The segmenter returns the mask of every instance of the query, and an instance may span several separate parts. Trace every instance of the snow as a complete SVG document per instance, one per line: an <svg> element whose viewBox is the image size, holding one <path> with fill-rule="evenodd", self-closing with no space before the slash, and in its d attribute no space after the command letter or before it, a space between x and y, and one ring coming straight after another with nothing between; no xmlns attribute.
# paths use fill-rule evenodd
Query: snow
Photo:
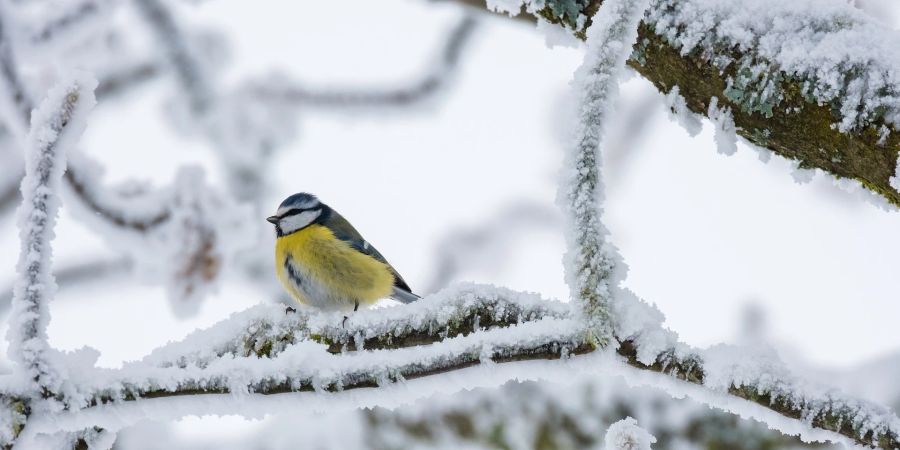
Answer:
<svg viewBox="0 0 900 450"><path fill-rule="evenodd" d="M583 63L576 72L573 84L575 95L579 96L576 127L573 131L573 140L567 149L558 201L566 213L568 251L565 257L566 277L572 300L581 304L595 339L608 340L612 335L609 307L611 291L615 286L614 270L617 251L607 239L609 233L601 221L603 194L601 143L609 112L618 97L618 83L637 36L637 26L649 2L641 0L613 0L605 2L593 19L592 25L587 31L587 46Z"/></svg>
<svg viewBox="0 0 900 450"><path fill-rule="evenodd" d="M811 426L827 414L839 415L842 421L848 421L841 427L849 427L855 435L863 437L874 445L884 436L900 437L900 419L888 408L853 398L834 389L800 379L788 370L771 349L759 348L742 348L725 345L719 345L702 352L704 363L704 386L716 391L726 393L733 388L746 388L760 394L769 395L771 405L784 404L802 410L802 421Z"/></svg>
<svg viewBox="0 0 900 450"><path fill-rule="evenodd" d="M95 103L93 92L97 84L91 77L80 74L71 79L60 83L47 93L46 98L32 114L25 165L26 172L21 189L24 201L18 211L18 222L21 245L8 334L11 355L40 387L58 390L64 381L54 366L57 362L47 342L48 304L55 294L56 286L51 270L52 250L51 242L55 236L54 229L60 204L59 192L62 175L65 169L65 159L68 149L75 145L86 125L86 116Z"/></svg>
<svg viewBox="0 0 900 450"><path fill-rule="evenodd" d="M733 155L737 150L737 141L735 125L730 108L726 106L719 109L717 97L713 97L710 101L708 109L708 116L713 124L715 132L715 140L717 147L718 153L728 156Z"/></svg>
<svg viewBox="0 0 900 450"><path fill-rule="evenodd" d="M895 174L889 179L891 187L900 192L900 157L898 157L897 165L895 167Z"/></svg>
<svg viewBox="0 0 900 450"><path fill-rule="evenodd" d="M665 104L669 110L669 119L677 123L685 129L691 137L695 136L702 131L702 123L695 113L688 109L685 99L680 94L680 87L674 86L665 97Z"/></svg>
<svg viewBox="0 0 900 450"><path fill-rule="evenodd" d="M656 0L650 10L648 21L664 37L684 54L699 51L722 70L729 65L746 68L750 76L746 79L731 80L752 89L751 107L763 108L777 106L781 99L780 87L772 81L777 70L806 82L808 94L820 104L835 102L840 112L839 128L843 133L862 128L883 119L894 126L900 125L900 73L897 68L900 64L896 33L846 2L837 0L804 0L788 2L765 0L749 2L734 2L726 0L692 0L685 2L670 0ZM737 60L733 59L732 50L743 56Z"/></svg>
<svg viewBox="0 0 900 450"><path fill-rule="evenodd" d="M236 397L243 397L253 392L274 393L290 390L339 391L349 388L374 384L381 386L464 364L479 363L493 365L492 361L525 352L557 349L565 354L565 348L576 348L583 332L579 323L571 319L542 319L505 328L500 328L444 340L439 344L428 346L416 346L399 349L358 352L337 356L330 354L323 345L305 339L289 346L272 358L251 356L247 357L228 355L213 360L201 368L189 361L184 367L157 367L138 362L127 365L120 370L70 370L70 378L79 391L68 394L68 399L73 405L88 406L101 397L119 401L126 396L155 392L172 392L199 389L215 392L227 392Z"/></svg>
<svg viewBox="0 0 900 450"><path fill-rule="evenodd" d="M486 5L489 10L500 13L505 13L511 16L518 15L521 11L523 5L527 2L523 0L487 0Z"/></svg>
<svg viewBox="0 0 900 450"><path fill-rule="evenodd" d="M606 450L651 450L651 444L656 443L656 438L637 425L637 421L630 416L611 425L608 429L604 439L605 447Z"/></svg>
<svg viewBox="0 0 900 450"><path fill-rule="evenodd" d="M443 302L459 308L501 305L504 311L534 299L526 314L560 314L539 325L523 324L523 332L552 335L544 327L576 332L577 324L568 315L568 310L555 303L544 305L537 295L508 293L477 287L467 291L463 289L440 294L447 296L441 301L423 302L418 310L391 308L368 314L355 315L347 321L348 329L338 329L339 316L315 316L312 322L304 310L287 315L279 305L260 305L233 323L221 325L216 332L198 333L188 346L177 344L155 353L159 360L148 359L128 366L124 375L134 377L121 382L137 386L168 385L183 383L210 382L238 392L246 391L258 383L268 383L268 378L249 363L256 359L247 355L247 338L258 344L271 337L280 338L284 331L300 327L304 320L311 329L330 332L332 338L344 343L364 341L365 337L402 330L423 330L441 326L458 317L459 310L446 311L437 307ZM653 361L661 349L671 348L674 334L660 328L663 318L659 311L644 303L630 304L617 298L612 307L616 335L640 338L639 361ZM318 365L318 358L334 357L323 353L321 347L291 341L271 349L271 358L260 367L282 376L294 375L314 377L320 368L325 372L347 369L331 363ZM184 217L193 218L195 214L204 218L199 223L181 222L187 228L205 227L216 220L206 221L205 212L197 212L198 205L216 204L197 192L205 189L202 173L189 171L178 175L173 188L161 190L173 194L179 203L175 206ZM179 417L187 411L227 411L244 397L230 394L219 398L233 405L219 408L199 406L205 399L130 405L133 411L169 405L182 406L192 404L194 408L175 408L164 417ZM96 375L92 368L96 360L96 352L86 350L78 354L60 356L80 380ZM447 358L463 355L491 356L495 349L474 337L466 341L454 341L462 350L444 353ZM513 377L517 371L501 371L484 359L475 371L468 371L465 375L480 374L486 378ZM379 364L396 363L382 358L386 354L371 352L369 359L355 358L354 363L371 363L369 369ZM529 365L521 364L518 369L538 368L525 377L542 377L553 370L545 364ZM323 409L332 398L325 395L318 396L289 396L281 401L314 398ZM197 240L179 241L165 250L195 248ZM369 401L378 404L394 402L381 392L370 394ZM157 378L149 381L138 379L136 372L146 370ZM68 423L89 421L90 411L84 416L70 419ZM491 337L501 338L513 330L493 331ZM451 376L440 376L432 383L450 383ZM100 422L115 422L119 417L105 415ZM115 376L103 371L100 379L110 380ZM403 311L410 313L411 321L397 321L404 317ZM126 409L130 406L113 405L106 410ZM261 414L261 407L251 407L251 414ZM47 430L48 416L39 416ZM380 382L391 380L394 374L388 373ZM128 241L116 239L115 244L130 245ZM184 255L172 257L177 261L184 261ZM248 403L259 399L249 394ZM469 383L485 383L481 378ZM463 298L457 303L452 303L455 297ZM320 379L311 384L321 386ZM183 236L183 229L174 233ZM567 361L559 364L570 367ZM251 346L258 351L263 347Z"/></svg>
<svg viewBox="0 0 900 450"><path fill-rule="evenodd" d="M805 93L819 104L836 103L841 117L836 125L844 133L879 124L882 120L896 127L900 125L900 54L897 33L843 0L803 0L788 2L777 0L758 0L750 2L736 2L729 0L652 0L646 19L648 24L683 54L698 52L722 71L729 66L737 67L739 75L726 80L730 88L739 88L743 107L769 115L782 99L781 82L786 76L805 81ZM488 6L490 10L516 15L524 7L531 13L544 6L543 2L524 0L490 0Z"/></svg>

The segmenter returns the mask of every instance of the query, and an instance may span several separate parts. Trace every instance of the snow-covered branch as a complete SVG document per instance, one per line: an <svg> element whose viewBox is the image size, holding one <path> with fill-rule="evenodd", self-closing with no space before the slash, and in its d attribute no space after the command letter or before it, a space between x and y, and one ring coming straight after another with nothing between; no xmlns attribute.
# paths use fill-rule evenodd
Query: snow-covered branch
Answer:
<svg viewBox="0 0 900 450"><path fill-rule="evenodd" d="M613 336L610 308L611 292L615 282L614 276L616 251L607 240L608 232L602 222L603 183L601 169L601 141L609 110L617 99L619 76L625 69L625 63L637 34L637 25L647 5L648 0L608 0L593 19L593 24L588 31L588 45L583 64L575 74L575 91L579 97L577 125L574 131L574 141L566 156L563 186L560 192L560 202L567 215L568 252L566 256L566 274L572 300L583 304L584 314L594 339L604 343Z"/></svg>
<svg viewBox="0 0 900 450"><path fill-rule="evenodd" d="M190 335L183 342L162 347L151 354L142 362L160 367L197 365L202 367L223 356L245 356L276 357L290 345L307 339L325 345L331 354L350 351L394 349L436 343L446 339L495 328L504 328L541 319L569 319L573 317L569 305L544 299L535 294L523 293L491 286L463 284L449 288L404 307L360 311L345 320L343 314L313 313L306 309L286 312L280 305L259 305L213 327Z"/></svg>
<svg viewBox="0 0 900 450"><path fill-rule="evenodd" d="M900 140L900 42L894 32L846 2L838 0L785 2L777 0L738 2L727 0L653 0L639 30L639 37L627 64L654 84L664 94L678 88L687 110L700 116L706 116L714 99L732 112L735 133L750 142L798 162L802 168L816 168L854 181L900 206L900 194L894 185ZM486 1L490 9L516 15L521 9L566 29L583 40L589 24L578 17L591 18L605 0L574 2L563 0L537 1Z"/></svg>
<svg viewBox="0 0 900 450"><path fill-rule="evenodd" d="M715 392L726 393L760 405L786 417L799 420L811 427L838 433L860 445L888 450L900 448L900 420L890 409L845 395L836 390L806 382L791 374L775 356L729 346L718 346L705 351L689 350L682 346L666 347L654 358L641 357L642 349L639 340L622 342L617 352L631 365L640 369L658 372L690 383L702 385ZM653 353L661 350L650 344Z"/></svg>
<svg viewBox="0 0 900 450"><path fill-rule="evenodd" d="M96 81L80 78L54 88L32 117L26 160L26 175L22 182L23 204L19 211L21 250L17 269L19 277L15 287L9 331L10 353L45 395L57 393L62 382L48 356L50 349L47 343L46 327L49 319L47 305L53 295L56 285L50 269L52 252L51 241L60 202L59 192L67 152L75 145L85 126L85 116L95 103L93 93Z"/></svg>
<svg viewBox="0 0 900 450"><path fill-rule="evenodd" d="M626 417L633 417L660 441L653 448L659 450L691 450L714 449L745 450L771 449L798 450L806 448L832 447L819 444L803 444L798 438L767 429L765 425L733 416L687 399L671 399L667 393L652 388L630 388L622 381L613 376L581 379L574 383L534 382L510 382L494 389L477 389L457 395L417 402L406 407L392 410L377 408L352 416L360 418L366 439L359 445L364 448L468 448L472 446L479 448L602 448L603 432L610 425Z"/></svg>

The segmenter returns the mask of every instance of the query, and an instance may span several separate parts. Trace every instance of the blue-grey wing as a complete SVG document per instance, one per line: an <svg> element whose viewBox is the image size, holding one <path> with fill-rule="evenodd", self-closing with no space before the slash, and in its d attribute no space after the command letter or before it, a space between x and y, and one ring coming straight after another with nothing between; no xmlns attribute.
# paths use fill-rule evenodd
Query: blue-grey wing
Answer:
<svg viewBox="0 0 900 450"><path fill-rule="evenodd" d="M347 242L351 247L360 252L370 256L387 265L394 277L394 292L391 297L401 302L408 303L420 298L413 294L407 283L379 251L361 236L361 235L350 223L337 212L329 208L329 212L323 220L322 224L331 230L337 238Z"/></svg>

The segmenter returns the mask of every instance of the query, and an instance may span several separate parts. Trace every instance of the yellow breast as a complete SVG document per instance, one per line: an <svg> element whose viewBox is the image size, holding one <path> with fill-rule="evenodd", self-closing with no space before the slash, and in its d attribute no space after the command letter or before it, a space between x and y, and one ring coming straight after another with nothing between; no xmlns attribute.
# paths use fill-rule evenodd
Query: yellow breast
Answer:
<svg viewBox="0 0 900 450"><path fill-rule="evenodd" d="M277 239L275 257L276 271L282 283L295 299L303 303L327 309L352 309L355 300L362 304L369 304L386 297L392 292L394 278L387 265L354 249L347 243L335 237L331 230L321 225L311 225L306 228L286 236ZM288 259L295 269L294 275L290 275L285 265Z"/></svg>

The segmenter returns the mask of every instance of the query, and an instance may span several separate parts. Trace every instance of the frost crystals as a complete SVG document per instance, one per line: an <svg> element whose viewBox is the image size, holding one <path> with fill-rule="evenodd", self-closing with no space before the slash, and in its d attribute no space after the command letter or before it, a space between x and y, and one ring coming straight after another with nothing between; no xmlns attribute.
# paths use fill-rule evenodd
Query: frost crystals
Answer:
<svg viewBox="0 0 900 450"><path fill-rule="evenodd" d="M563 183L560 190L560 201L567 216L568 252L566 256L566 274L572 298L582 303L592 340L603 343L612 337L612 327L610 321L610 300L616 251L606 238L608 233L601 221L603 190L600 168L601 163L600 146L609 108L618 96L618 81L637 36L637 26L648 4L648 0L607 0L593 19L593 24L587 31L587 48L584 62L575 75L574 88L581 95L574 141L568 151Z"/></svg>
<svg viewBox="0 0 900 450"><path fill-rule="evenodd" d="M48 93L47 99L32 113L25 167L27 171L20 187L24 200L18 212L21 245L8 339L10 343L10 355L27 370L28 377L44 393L57 392L64 380L60 377L50 355L51 350L47 342L48 304L52 298L56 287L51 268L53 230L60 205L59 192L67 150L75 145L85 126L85 116L95 103L93 93L97 81L85 78L78 78L59 85Z"/></svg>

